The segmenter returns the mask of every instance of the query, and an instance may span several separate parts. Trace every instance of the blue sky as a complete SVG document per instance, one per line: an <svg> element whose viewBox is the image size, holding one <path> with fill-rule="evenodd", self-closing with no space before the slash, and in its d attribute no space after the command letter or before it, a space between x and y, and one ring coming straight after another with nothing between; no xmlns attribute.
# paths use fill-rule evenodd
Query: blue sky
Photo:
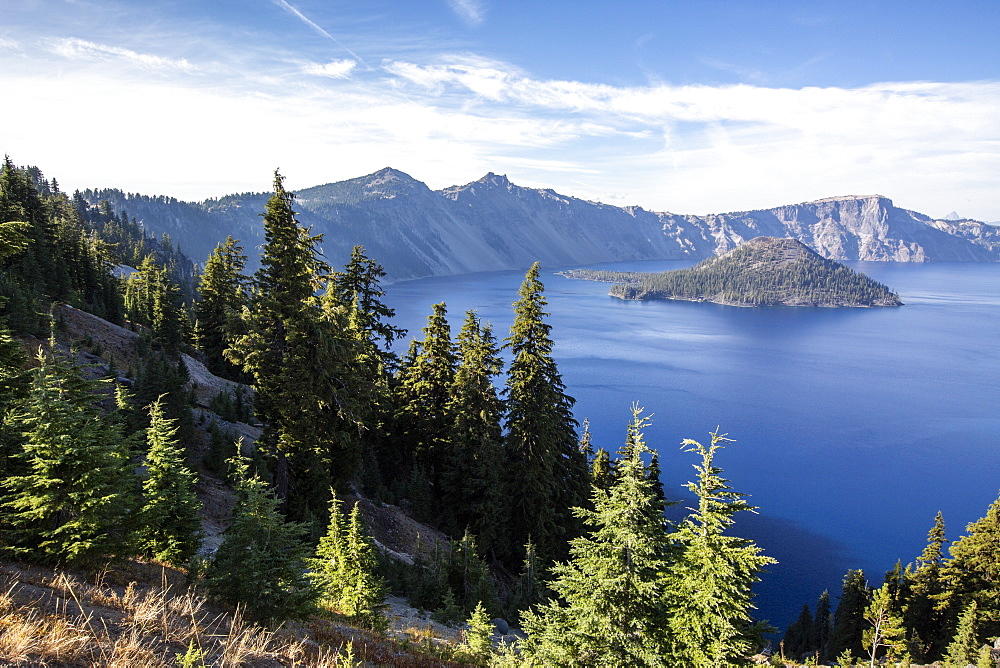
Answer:
<svg viewBox="0 0 1000 668"><path fill-rule="evenodd" d="M269 188L271 172L279 166L293 189L349 178L392 165L437 188L473 181L489 171L507 174L513 182L618 205L696 214L768 207L838 195L882 193L904 207L941 217L953 210L980 220L1000 221L1000 3L996 0L939 2L796 2L688 0L684 2L437 0L400 1L270 0L0 0L0 149L19 164L36 164L67 188L106 187L192 199Z"/></svg>

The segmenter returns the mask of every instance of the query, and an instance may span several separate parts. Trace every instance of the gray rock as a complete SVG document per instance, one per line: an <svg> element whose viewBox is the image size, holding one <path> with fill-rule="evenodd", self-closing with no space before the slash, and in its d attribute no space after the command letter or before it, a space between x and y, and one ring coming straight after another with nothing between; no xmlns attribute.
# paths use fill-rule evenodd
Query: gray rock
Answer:
<svg viewBox="0 0 1000 668"><path fill-rule="evenodd" d="M509 632L509 625L504 619L496 618L492 619L490 623L493 625L495 633L501 636L507 635Z"/></svg>

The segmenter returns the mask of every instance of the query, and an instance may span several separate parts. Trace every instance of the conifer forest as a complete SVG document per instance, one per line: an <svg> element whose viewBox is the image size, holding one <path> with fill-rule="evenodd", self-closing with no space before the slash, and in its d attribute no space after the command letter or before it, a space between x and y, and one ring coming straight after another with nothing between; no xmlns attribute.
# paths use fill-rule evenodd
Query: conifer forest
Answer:
<svg viewBox="0 0 1000 668"><path fill-rule="evenodd" d="M645 439L650 418L635 404L616 453L594 447L553 356L554 340L539 263L530 268L512 302L513 326L500 333L474 311L451 315L445 303L427 304L427 325L415 335L398 328L384 299L384 268L359 245L343 259L322 256L321 240L296 219L295 198L277 171L261 214L264 237L258 270L247 275L249 249L230 236L206 258L187 258L172 238L151 238L136 220L110 206L104 191L66 193L36 167L19 167L6 158L0 178L0 560L60 572L118 574L124 588L136 563L172 569L196 595L268 633L333 621L370 639L388 638L388 597L401 599L460 632L461 639L448 647L414 641L390 655L363 655L360 641L326 643L317 631L295 665L659 666L701 668L744 665L998 665L993 643L1000 635L1000 498L949 545L942 515L928 519L927 547L883 574L847 571L841 591L817 592L787 629L756 617L752 588L773 560L766 546L741 537L740 518L756 509L723 470L733 438L710 425L680 445L690 462L691 507L681 519L669 522L656 448ZM62 665L241 665L188 635L127 661L80 653L50 662ZM401 554L378 541L364 514L366 508L394 508L424 529L412 554ZM84 311L133 337L135 354L120 355L91 336L70 336L67 319ZM0 593L0 663L39 665L47 660L26 650L12 659L13 604ZM673 276L670 290L727 291L726 276L689 273ZM210 548L206 485L227 501L223 528ZM866 301L894 298L885 288L842 273L836 278ZM197 398L196 364L224 388L204 401ZM772 286L758 285L750 301L768 303Z"/></svg>

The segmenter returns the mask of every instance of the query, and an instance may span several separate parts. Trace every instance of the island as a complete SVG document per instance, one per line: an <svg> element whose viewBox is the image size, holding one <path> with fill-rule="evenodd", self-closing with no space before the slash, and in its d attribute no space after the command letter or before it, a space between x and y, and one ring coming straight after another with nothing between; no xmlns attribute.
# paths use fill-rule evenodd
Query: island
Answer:
<svg viewBox="0 0 1000 668"><path fill-rule="evenodd" d="M791 238L759 237L749 240L725 254L707 259L691 267L658 273L624 272L578 269L561 272L569 278L617 283L609 292L612 296L628 300L668 299L709 302L737 306L857 307L902 306L898 295L882 284L833 260L825 259L799 241Z"/></svg>

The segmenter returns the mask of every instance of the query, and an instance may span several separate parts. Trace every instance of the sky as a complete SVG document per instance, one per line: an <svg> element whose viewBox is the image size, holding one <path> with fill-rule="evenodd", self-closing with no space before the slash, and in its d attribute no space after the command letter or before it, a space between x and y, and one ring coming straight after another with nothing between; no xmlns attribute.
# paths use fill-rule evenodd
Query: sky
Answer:
<svg viewBox="0 0 1000 668"><path fill-rule="evenodd" d="M984 221L1000 221L1000 2L993 0L772 1L768 0L544 0L0 0L0 150L20 165L36 165L65 190L106 187L195 201L232 193L269 190L277 167L292 190L342 180L394 166L435 189L471 182L492 171L520 184L611 204L678 213L704 214L765 208L842 195L884 194L900 206L940 218L952 212Z"/></svg>

